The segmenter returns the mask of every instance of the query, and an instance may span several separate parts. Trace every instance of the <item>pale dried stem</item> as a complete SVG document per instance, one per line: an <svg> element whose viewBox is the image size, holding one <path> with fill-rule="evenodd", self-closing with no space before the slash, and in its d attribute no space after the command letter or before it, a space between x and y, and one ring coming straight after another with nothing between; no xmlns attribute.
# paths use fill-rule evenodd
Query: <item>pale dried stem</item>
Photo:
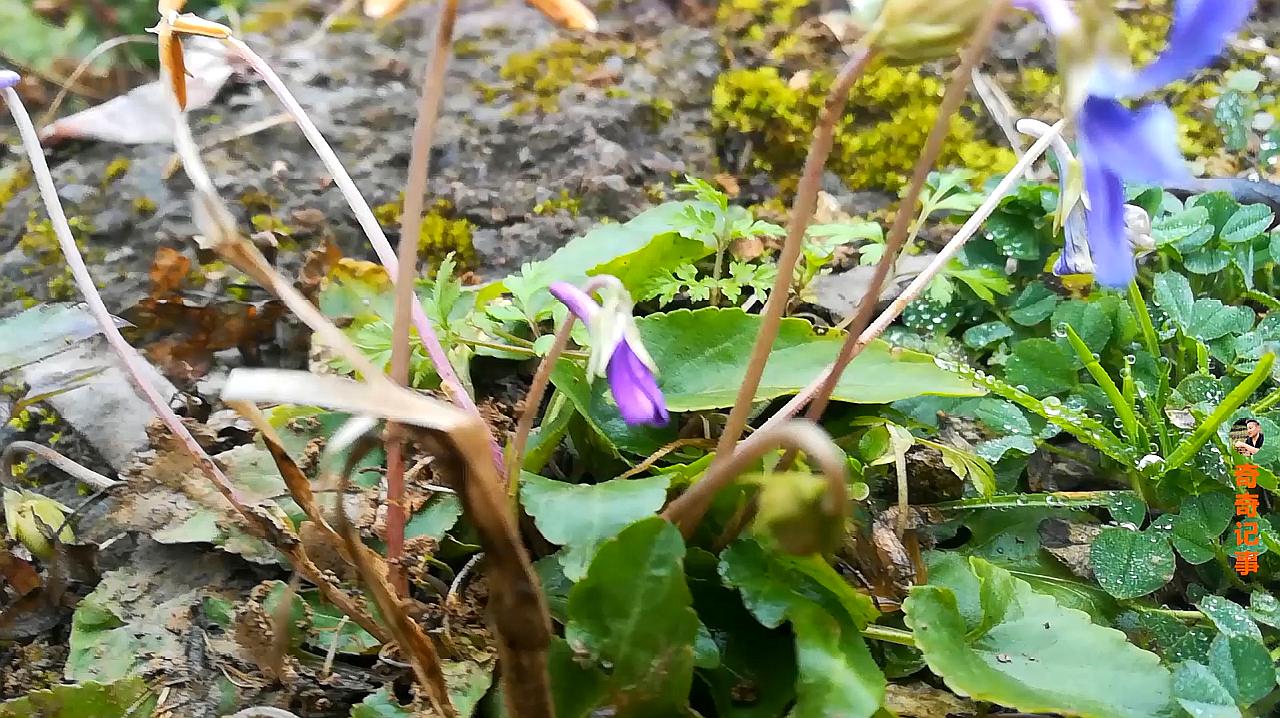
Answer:
<svg viewBox="0 0 1280 718"><path fill-rule="evenodd" d="M1021 182L1025 174L1060 135L1065 125L1064 121L1059 121L1027 150L1022 158L992 191L985 200L931 262L877 318L858 338L855 352L859 352L882 334L901 314L909 304L923 294L931 282L950 262L963 247L978 231L1004 198ZM762 431L796 415L824 385L834 369L833 363L761 426Z"/></svg>
<svg viewBox="0 0 1280 718"><path fill-rule="evenodd" d="M960 64L953 73L940 105L935 123L931 129L921 156L915 166L908 189L898 208L883 255L877 265L873 277L860 302L845 341L830 373L808 406L806 417L815 421L820 419L844 370L860 351L858 339L870 323L887 278L905 242L924 185L946 140L952 117L964 102L973 72L985 54L991 38L1008 6L1008 0L995 0L987 10L964 53Z"/></svg>
<svg viewBox="0 0 1280 718"><path fill-rule="evenodd" d="M387 382L380 388L334 376L275 370L234 369L223 392L224 399L263 402L300 402L363 416L376 416L425 429L416 436L436 458L432 470L457 489L465 511L483 546L490 589L489 608L496 629L508 715L514 718L548 718L554 714L547 673L547 651L552 636L549 614L527 551L519 540L497 472L486 456L487 429L483 423L453 406Z"/></svg>
<svg viewBox="0 0 1280 718"><path fill-rule="evenodd" d="M155 39L150 35L127 35L109 39L100 43L87 54L67 79L60 83L60 90L48 107L39 119L38 124L42 127L48 124L55 116L71 87L98 57L107 52L122 45L134 42L154 43Z"/></svg>
<svg viewBox="0 0 1280 718"><path fill-rule="evenodd" d="M278 297L328 346L344 358L373 385L392 386L384 374L371 364L358 349L291 284L276 272L255 247L238 233L228 211L219 197L191 136L185 113L175 103L171 103L175 132L175 149L194 188L194 211L215 250L229 262L253 278ZM342 590L331 583L309 557L301 543L293 536L291 541L280 540L264 527L256 513L241 504L235 504L241 515L288 558L297 571L318 587L327 600L372 635L384 642L391 640L391 635Z"/></svg>
<svg viewBox="0 0 1280 718"><path fill-rule="evenodd" d="M331 175L334 182L346 200L379 259L391 277L397 277L399 262L377 219L342 164L308 115L280 78L264 59L238 38L232 37L224 41L254 69L289 112ZM427 353L451 399L464 409L479 418L479 410L449 362L446 353L429 320L419 304L415 302L412 308L412 318ZM490 450L498 472L503 470L501 450L494 439L489 437Z"/></svg>
<svg viewBox="0 0 1280 718"><path fill-rule="evenodd" d="M447 71L457 10L457 0L446 0L442 3L436 26L435 43L424 77L412 139L411 152L400 228L390 364L392 381L409 386L410 336L410 317L417 300L414 285L418 261L418 243L429 170L430 153ZM408 593L407 577L401 562L406 521L403 437L395 423L388 423L385 433L387 504L386 533L389 580L400 596Z"/></svg>
<svg viewBox="0 0 1280 718"><path fill-rule="evenodd" d="M5 101L14 119L31 163L38 187L65 260L92 315L135 386L169 430L190 453L197 467L211 481L218 492L235 508L244 512L245 504L233 486L191 434L164 398L147 379L147 365L133 347L124 339L107 309L80 254L59 199L34 126L17 93L10 87L3 90Z"/></svg>
<svg viewBox="0 0 1280 718"><path fill-rule="evenodd" d="M789 220L785 242L777 262L777 277L762 313L761 323L748 363L746 372L723 431L719 438L713 465L727 461L746 426L749 413L788 302L796 264L802 248L804 235L814 214L823 171L833 145L835 125L844 112L852 85L864 74L874 56L864 39L838 73L819 115ZM701 517L709 503L710 497L692 489L673 503L677 515ZM680 524L686 536L696 522Z"/></svg>
<svg viewBox="0 0 1280 718"><path fill-rule="evenodd" d="M0 481L12 477L14 454L21 452L32 453L45 460L56 468L81 482L99 491L110 489L119 486L119 482L81 465L49 447L31 441L15 441L7 445L0 457Z"/></svg>
<svg viewBox="0 0 1280 718"><path fill-rule="evenodd" d="M647 470L668 454L677 449L687 446L704 446L711 449L715 444L708 439L696 438L683 438L674 440L660 448L633 467L616 478L623 479L631 478Z"/></svg>
<svg viewBox="0 0 1280 718"><path fill-rule="evenodd" d="M377 555L362 542L357 531L348 518L343 502L355 464L372 448L373 441L361 441L361 445L350 451L338 479L339 489L335 498L335 522L348 552L354 559L358 573L387 621L403 654L408 658L418 681L425 689L435 712L447 718L456 718L457 714L450 700L440 658L433 644L417 623L408 615L396 596L394 587L388 582L385 566ZM332 439L324 452L331 457L348 447ZM355 419L355 423L364 423L366 419Z"/></svg>

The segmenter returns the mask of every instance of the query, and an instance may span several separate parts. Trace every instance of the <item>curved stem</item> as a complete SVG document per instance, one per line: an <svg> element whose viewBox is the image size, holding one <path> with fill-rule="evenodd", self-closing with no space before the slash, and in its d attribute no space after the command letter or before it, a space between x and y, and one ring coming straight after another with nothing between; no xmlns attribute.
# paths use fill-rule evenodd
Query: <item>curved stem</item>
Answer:
<svg viewBox="0 0 1280 718"><path fill-rule="evenodd" d="M778 425L767 431L758 431L752 435L753 441L740 443L725 459L713 462L702 479L666 507L662 515L677 526L686 537L690 536L717 493L732 483L738 476L766 454L780 447L793 451L803 451L817 466L829 483L824 508L830 515L838 515L845 510L848 494L844 456L827 433L811 421L796 419Z"/></svg>
<svg viewBox="0 0 1280 718"><path fill-rule="evenodd" d="M122 45L135 42L146 43L154 43L154 38L150 35L140 34L115 37L101 42L86 55L68 78L62 83L58 93L39 119L38 124L42 127L46 126L55 116L62 103L70 91L71 86L76 84L80 77L100 55Z"/></svg>
<svg viewBox="0 0 1280 718"><path fill-rule="evenodd" d="M821 417L843 372L865 345L859 338L870 323L887 277L903 246L924 185L946 139L952 117L964 101L973 71L985 53L991 38L1008 4L1008 0L996 0L987 10L946 90L920 159L916 163L908 190L898 208L883 255L877 265L872 279L861 300L845 341L830 373L825 379L806 411L806 417L816 421Z"/></svg>
<svg viewBox="0 0 1280 718"><path fill-rule="evenodd" d="M417 301L414 284L418 261L418 242L429 169L430 152L447 70L457 9L457 0L445 0L440 10L435 36L435 43L424 78L412 140L412 146L400 228L390 364L392 381L409 386L410 334L410 316ZM389 423L385 431L387 462L387 512L386 523L389 582L401 596L408 594L407 576L401 563L406 521L403 436L394 423Z"/></svg>
<svg viewBox="0 0 1280 718"><path fill-rule="evenodd" d="M107 309L80 254L59 199L34 126L17 93L10 87L3 90L5 101L18 128L24 148L30 160L40 193L62 252L78 288L84 297L89 310L109 344L120 360L132 382L176 439L188 450L197 466L231 505L241 511L245 511L245 503L225 475L213 462L172 409L147 378L149 367L131 345L124 339Z"/></svg>
<svg viewBox="0 0 1280 718"><path fill-rule="evenodd" d="M66 474L99 491L110 489L121 483L85 467L49 447L31 441L14 441L6 446L0 456L0 483L4 483L12 477L13 458L16 453L25 452L35 454Z"/></svg>
<svg viewBox="0 0 1280 718"><path fill-rule="evenodd" d="M508 446L507 463L508 492L514 509L517 499L520 473L523 462L523 457L534 422L539 413L543 397L550 380L550 374L567 345L577 318L571 312L560 326L555 336L551 347L540 363L524 400L524 405L518 422L516 431Z"/></svg>
<svg viewBox="0 0 1280 718"><path fill-rule="evenodd" d="M886 309L880 316L857 337L853 355L855 357L898 318L910 302L919 297L934 278L978 231L1008 193L1020 182L1023 175L1051 144L1053 136L1062 131L1064 122L1054 124L1052 131L1039 139L997 186L984 202L933 260ZM837 366L833 363L761 426L762 430L793 417L823 389Z"/></svg>
<svg viewBox="0 0 1280 718"><path fill-rule="evenodd" d="M789 299L789 291L794 278L796 264L802 248L804 234L815 211L823 170L833 145L835 125L844 112L851 87L863 74L874 56L866 37L841 69L828 93L825 104L819 115L789 220L786 239L777 263L777 276L762 313L762 320L743 380L717 446L715 463L727 460L746 426L751 407Z"/></svg>
<svg viewBox="0 0 1280 718"><path fill-rule="evenodd" d="M232 37L224 41L250 64L286 108L330 173L335 184L344 196L377 255L391 277L399 276L397 257L372 211L332 149L288 88L265 60L238 38ZM465 410L480 418L479 410L449 362L446 354L431 324L419 304L415 302L412 308L412 318L428 355L451 398ZM503 471L502 455L496 441L490 436L490 449L498 471Z"/></svg>

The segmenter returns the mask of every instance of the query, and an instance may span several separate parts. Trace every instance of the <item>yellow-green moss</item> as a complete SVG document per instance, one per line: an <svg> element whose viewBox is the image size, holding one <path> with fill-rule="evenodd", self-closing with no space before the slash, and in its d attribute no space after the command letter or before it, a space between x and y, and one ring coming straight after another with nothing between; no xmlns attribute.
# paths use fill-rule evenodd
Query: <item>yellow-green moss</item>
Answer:
<svg viewBox="0 0 1280 718"><path fill-rule="evenodd" d="M758 42L767 40L770 34L791 28L797 21L797 13L809 4L809 0L722 0L717 7L716 22L720 26L740 33L745 39Z"/></svg>
<svg viewBox="0 0 1280 718"><path fill-rule="evenodd" d="M277 207L277 201L267 193L260 190L252 189L242 193L239 198L241 205L246 209L257 214L269 214Z"/></svg>
<svg viewBox="0 0 1280 718"><path fill-rule="evenodd" d="M509 84L503 92L513 99L512 111L517 114L535 111L549 113L558 111L560 93L575 83L584 81L609 58L615 56L630 59L636 57L636 47L633 43L603 39L574 40L570 39L558 39L532 51L511 53L499 72L500 77ZM481 97L496 98L490 88L485 87Z"/></svg>
<svg viewBox="0 0 1280 718"><path fill-rule="evenodd" d="M107 166L104 172L103 183L105 185L113 182L128 172L131 164L130 160L125 157L115 157Z"/></svg>
<svg viewBox="0 0 1280 718"><path fill-rule="evenodd" d="M850 188L882 188L893 191L902 186L918 157L937 112L943 81L916 71L884 66L871 69L852 89L848 110L836 128L835 141L828 167L843 177ZM781 181L800 173L816 121L832 77L829 73L815 73L804 87L792 88L774 67L732 70L721 74L712 93L712 119L715 130L745 133L755 138L752 160L757 169L769 172ZM1016 160L1009 149L984 141L972 121L956 115L938 166L965 166L983 175L1008 170Z"/></svg>
<svg viewBox="0 0 1280 718"><path fill-rule="evenodd" d="M17 193L30 186L33 176L27 166L17 166L4 173L3 179L0 179L0 206L5 205L16 197Z"/></svg>
<svg viewBox="0 0 1280 718"><path fill-rule="evenodd" d="M134 212L141 216L149 216L155 213L157 209L156 203L150 198L144 196L133 199L132 205Z"/></svg>
<svg viewBox="0 0 1280 718"><path fill-rule="evenodd" d="M284 222L269 214L259 214L251 217L251 225L256 232L269 232L281 236L291 236L291 230Z"/></svg>
<svg viewBox="0 0 1280 718"><path fill-rule="evenodd" d="M1145 0L1139 7L1122 15L1123 20L1122 33L1134 62L1139 65L1144 65L1152 61L1164 47L1171 24L1171 8L1168 0Z"/></svg>
<svg viewBox="0 0 1280 718"><path fill-rule="evenodd" d="M33 211L28 218L24 232L18 241L18 247L32 262L22 270L26 275L50 274L47 283L49 301L66 301L76 298L77 292L71 272L65 261L51 222L47 219L41 220ZM77 245L84 254L88 234L93 228L83 217L69 217L68 222ZM86 253L86 261L94 262L94 253Z"/></svg>
<svg viewBox="0 0 1280 718"><path fill-rule="evenodd" d="M541 216L554 214L560 211L564 211L575 217L579 215L581 208L581 200L571 196L567 190L562 189L558 195L538 203L533 208L533 214Z"/></svg>
<svg viewBox="0 0 1280 718"><path fill-rule="evenodd" d="M451 252L455 253L455 259L461 267L474 267L476 258L473 243L474 224L463 218L447 218L437 211L433 211L425 215L420 226L419 243L419 251L423 258L430 262L438 262Z"/></svg>
<svg viewBox="0 0 1280 718"><path fill-rule="evenodd" d="M419 252L423 259L435 263L453 251L456 260L461 267L475 267L475 252L472 242L473 224L465 219L452 217L452 204L444 200L439 200L425 212L420 224L419 241ZM398 230L403 211L403 195L395 201L383 204L373 208L375 216L383 227Z"/></svg>

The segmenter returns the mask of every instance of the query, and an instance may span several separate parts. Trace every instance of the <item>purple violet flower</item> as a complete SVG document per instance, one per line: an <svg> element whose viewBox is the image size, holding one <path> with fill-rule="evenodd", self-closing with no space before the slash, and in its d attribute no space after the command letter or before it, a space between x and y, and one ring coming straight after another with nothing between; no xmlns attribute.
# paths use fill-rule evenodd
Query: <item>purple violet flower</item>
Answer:
<svg viewBox="0 0 1280 718"><path fill-rule="evenodd" d="M1177 124L1172 112L1162 104L1151 104L1132 111L1119 100L1140 95L1187 76L1214 61L1252 10L1255 0L1176 0L1173 23L1165 50L1155 61L1138 71L1116 68L1115 57L1096 57L1085 89L1086 94L1076 113L1079 135L1079 149L1089 207L1085 217L1096 280L1105 287L1123 288L1131 282L1136 270L1132 251L1126 236L1124 181L1157 184L1185 179L1189 174L1177 145ZM1089 47L1088 39L1076 36L1087 31L1088 23L1071 22L1072 8L1065 0L1018 0L1017 5L1040 15L1058 37L1060 45L1070 48Z"/></svg>
<svg viewBox="0 0 1280 718"><path fill-rule="evenodd" d="M13 87L19 83L21 79L19 74L10 70L0 70L0 90Z"/></svg>
<svg viewBox="0 0 1280 718"><path fill-rule="evenodd" d="M656 366L644 348L633 319L631 298L618 279L604 275L593 278L589 288L599 287L603 303L597 303L588 293L569 283L557 282L550 285L549 291L588 327L592 344L587 366L587 382L599 377L607 377L614 399L624 420L631 425L665 426L670 419L664 398L656 380Z"/></svg>

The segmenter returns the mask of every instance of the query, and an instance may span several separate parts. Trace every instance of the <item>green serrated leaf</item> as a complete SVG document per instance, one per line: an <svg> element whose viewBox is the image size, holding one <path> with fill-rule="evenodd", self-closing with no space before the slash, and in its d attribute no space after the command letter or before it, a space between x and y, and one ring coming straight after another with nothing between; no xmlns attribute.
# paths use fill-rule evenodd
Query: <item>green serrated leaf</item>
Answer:
<svg viewBox="0 0 1280 718"><path fill-rule="evenodd" d="M1249 241L1265 233L1270 227L1274 220L1274 213L1267 205L1261 204L1241 206L1231 217L1221 231L1220 238L1225 242L1232 244Z"/></svg>
<svg viewBox="0 0 1280 718"><path fill-rule="evenodd" d="M1277 680L1276 669L1264 644L1250 636L1220 634L1213 641L1210 647L1209 668L1240 705L1248 705L1264 697L1276 687Z"/></svg>
<svg viewBox="0 0 1280 718"><path fill-rule="evenodd" d="M564 573L572 581L580 580L585 574L598 545L632 523L654 514L661 509L665 501L669 479L664 476L635 479L616 479L593 485L576 485L526 473L521 476L520 497L524 508L534 520L539 530L549 542L566 547L559 554Z"/></svg>
<svg viewBox="0 0 1280 718"><path fill-rule="evenodd" d="M970 632L951 589L930 585L913 587L903 608L907 623L931 670L958 694L1032 713L1059 713L1087 718L1172 718L1172 678L1155 655L1129 644L1119 631L1094 625L1083 612L1062 607L1052 598L1034 591L1030 585L982 559L970 558L970 566L980 585L979 627Z"/></svg>
<svg viewBox="0 0 1280 718"><path fill-rule="evenodd" d="M1179 251L1186 251L1199 248L1213 237L1214 233L1209 223L1209 213L1204 207L1194 207L1153 219L1152 224L1152 236L1159 246L1174 244ZM1201 230L1208 227L1207 233Z"/></svg>
<svg viewBox="0 0 1280 718"><path fill-rule="evenodd" d="M1004 322L995 321L973 326L966 330L963 335L965 345L973 349L983 349L1000 340L1013 336L1013 329Z"/></svg>
<svg viewBox="0 0 1280 718"><path fill-rule="evenodd" d="M1037 396L1043 396L1064 392L1078 384L1078 370L1073 360L1073 354L1051 339L1036 338L1020 341L1014 345L1012 355L1005 367L1005 381L1025 389L1027 393Z"/></svg>
<svg viewBox="0 0 1280 718"><path fill-rule="evenodd" d="M1015 322L1024 326L1033 326L1043 321L1051 316L1061 298L1041 282L1035 281L1028 285L1015 300L1010 316Z"/></svg>
<svg viewBox="0 0 1280 718"><path fill-rule="evenodd" d="M1241 606L1223 597L1211 594L1203 598L1196 604L1200 611L1210 618L1221 633L1231 637L1237 636L1247 638L1262 642L1263 638L1261 631L1245 609Z"/></svg>
<svg viewBox="0 0 1280 718"><path fill-rule="evenodd" d="M1099 583L1111 596L1123 599L1134 598L1148 594L1160 588L1172 579L1177 564L1167 538L1153 532L1144 532L1108 526L1095 538L1090 551L1090 562Z"/></svg>
<svg viewBox="0 0 1280 718"><path fill-rule="evenodd" d="M1203 664L1193 661L1187 661L1178 665L1175 669L1173 683L1175 696L1180 706L1193 718L1241 718L1241 714L1231 695L1212 672Z"/></svg>
<svg viewBox="0 0 1280 718"><path fill-rule="evenodd" d="M1184 559L1193 564L1202 564L1214 558L1221 534L1227 528L1233 513L1233 502L1231 497L1224 493L1211 493L1188 498L1184 501L1177 516L1173 518L1172 543Z"/></svg>
<svg viewBox="0 0 1280 718"><path fill-rule="evenodd" d="M1184 256L1183 263L1185 269L1195 274L1206 275L1213 274L1221 271L1232 263L1232 254L1226 250L1212 249L1205 249L1200 251Z"/></svg>

